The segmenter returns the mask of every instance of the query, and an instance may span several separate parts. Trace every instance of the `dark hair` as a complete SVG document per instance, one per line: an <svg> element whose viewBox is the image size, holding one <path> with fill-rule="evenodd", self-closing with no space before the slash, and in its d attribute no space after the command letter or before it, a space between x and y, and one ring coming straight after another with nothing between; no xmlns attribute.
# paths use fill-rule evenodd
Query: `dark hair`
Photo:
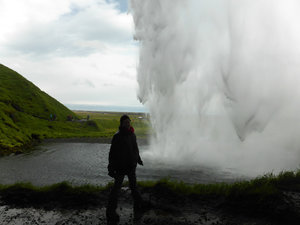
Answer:
<svg viewBox="0 0 300 225"><path fill-rule="evenodd" d="M131 121L128 115L125 114L121 116L120 120L120 124L122 124L123 121L127 119L129 119Z"/></svg>

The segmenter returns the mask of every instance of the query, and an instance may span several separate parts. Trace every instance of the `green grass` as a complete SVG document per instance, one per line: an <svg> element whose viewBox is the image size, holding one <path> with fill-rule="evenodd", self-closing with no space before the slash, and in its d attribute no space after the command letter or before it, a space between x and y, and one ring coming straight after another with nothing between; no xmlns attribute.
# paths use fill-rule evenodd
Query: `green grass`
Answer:
<svg viewBox="0 0 300 225"><path fill-rule="evenodd" d="M257 194L261 196L276 195L278 194L280 190L291 190L300 192L300 170L295 172L291 171L283 172L277 175L271 174L267 174L249 181L243 181L232 183L200 184L187 184L183 182L177 181L172 181L168 179L163 179L157 182L149 181L145 181L139 182L140 186L145 188L150 187L157 185L163 186L171 191L179 194L188 195L201 195L205 196L212 195L223 196L233 198L238 198L243 195L255 195Z"/></svg>
<svg viewBox="0 0 300 225"><path fill-rule="evenodd" d="M77 128L81 127L76 124L75 126L71 126L65 122L68 115L76 116L74 113L56 100L42 91L32 83L14 71L0 64L0 155L12 152L20 151L31 145L34 140L40 139L46 137L58 137L64 133L68 134L67 130L72 131L73 127ZM50 114L56 114L57 118L55 122L49 120L50 118Z"/></svg>
<svg viewBox="0 0 300 225"><path fill-rule="evenodd" d="M46 138L59 138L82 137L110 137L118 130L120 113L102 113L82 112L74 113L56 100L41 90L29 81L16 72L0 64L0 156L12 153L21 152L31 148L34 143ZM138 119L143 114L130 114L138 137L146 137L149 133L149 123L148 119ZM89 121L78 121L82 118L86 118L87 114L91 115ZM56 114L56 121L50 121L50 114ZM73 121L66 121L69 114L76 120Z"/></svg>
<svg viewBox="0 0 300 225"><path fill-rule="evenodd" d="M111 137L118 130L119 122L120 117L125 113L111 112L95 112L79 111L75 111L77 115L81 117L82 118L86 118L88 114L89 115L91 120L95 121L100 130L101 135ZM142 113L127 113L131 119L131 123L135 130L136 136L144 138L151 134L152 131L150 127L151 127L149 119L147 115Z"/></svg>
<svg viewBox="0 0 300 225"><path fill-rule="evenodd" d="M157 200L160 201L164 199L173 204L184 202L188 199L194 202L199 202L200 205L205 204L211 204L218 209L229 211L235 215L238 213L245 213L251 216L255 215L266 216L271 216L272 218L283 219L285 222L294 220L300 217L294 205L288 200L284 194L284 191L300 192L300 169L296 172L283 172L278 175L270 174L265 175L249 181L241 181L230 184L226 183L208 184L186 184L182 182L165 179L157 182L148 181L144 182L139 182L139 185L148 192L152 192Z"/></svg>
<svg viewBox="0 0 300 225"><path fill-rule="evenodd" d="M268 174L249 181L242 181L230 184L226 183L210 184L186 184L182 182L172 181L168 179L164 179L157 181L139 181L138 185L142 193L150 193L158 199L162 198L166 199L170 198L175 199L189 198L195 201L201 199L205 201L215 199L223 199L221 204L230 205L237 207L242 207L254 210L261 210L265 211L284 203L283 200L283 191L287 190L300 192L300 170L296 172L283 172L278 175ZM0 185L0 195L2 200L8 204L13 204L21 206L27 205L39 206L55 202L63 207L80 207L92 205L98 205L101 201L104 205L107 200L107 195L112 184L112 182L105 186L84 185L76 186L66 182L62 182L48 186L36 187L29 183L19 183L11 185ZM123 185L128 185L128 182Z"/></svg>
<svg viewBox="0 0 300 225"><path fill-rule="evenodd" d="M54 184L49 186L39 187L34 186L29 183L17 183L13 185L0 185L0 194L1 198L6 204L13 205L20 207L32 206L35 207L42 207L50 209L59 207L64 208L82 208L86 206L98 206L101 201L103 200L103 196L100 194L108 191L109 185L105 186L82 185L76 187L67 182L60 182L62 183Z"/></svg>
<svg viewBox="0 0 300 225"><path fill-rule="evenodd" d="M37 118L48 120L51 114L55 113L57 116L57 120L64 121L69 114L75 116L75 114L68 109L63 105L53 98L41 90L32 83L14 71L0 64L0 91L1 89L0 102L6 106L3 111L13 120L18 120L18 116L17 112L21 112Z"/></svg>
<svg viewBox="0 0 300 225"><path fill-rule="evenodd" d="M53 185L38 187L40 186L35 186L30 183L18 183L11 185L0 185L0 193L2 193L6 191L21 191L19 190L26 191L31 191L49 194L51 192L57 193L61 192L74 194L89 193L94 193L108 189L109 185L105 186L98 186L86 184L87 185L78 186L74 186L68 182L60 182L62 183L53 184Z"/></svg>

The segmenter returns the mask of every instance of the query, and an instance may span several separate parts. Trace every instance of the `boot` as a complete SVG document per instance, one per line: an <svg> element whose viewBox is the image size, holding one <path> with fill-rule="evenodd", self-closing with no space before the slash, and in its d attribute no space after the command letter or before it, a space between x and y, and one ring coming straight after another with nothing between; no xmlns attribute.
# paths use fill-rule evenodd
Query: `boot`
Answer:
<svg viewBox="0 0 300 225"><path fill-rule="evenodd" d="M112 225L116 224L120 221L120 217L116 212L116 211L107 210L106 213L107 223L108 225Z"/></svg>
<svg viewBox="0 0 300 225"><path fill-rule="evenodd" d="M134 202L134 209L133 207L134 214L134 218L137 220L139 220L143 215L146 211L150 210L151 206L149 205L151 204L145 201L141 200L142 201Z"/></svg>

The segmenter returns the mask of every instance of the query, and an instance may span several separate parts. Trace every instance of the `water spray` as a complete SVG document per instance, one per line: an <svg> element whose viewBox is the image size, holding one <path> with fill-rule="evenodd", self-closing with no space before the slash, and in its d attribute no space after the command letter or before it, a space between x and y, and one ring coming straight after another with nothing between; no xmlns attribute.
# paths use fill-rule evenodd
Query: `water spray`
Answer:
<svg viewBox="0 0 300 225"><path fill-rule="evenodd" d="M156 0L146 1L132 0L130 5L135 25L135 38L140 44L140 51L138 71L139 99L149 107L152 123L156 134L152 141L149 156L178 163L211 165L223 168L234 168L247 173L256 174L297 168L300 162L300 28L297 24L300 19L300 2L295 0L262 0Z"/></svg>

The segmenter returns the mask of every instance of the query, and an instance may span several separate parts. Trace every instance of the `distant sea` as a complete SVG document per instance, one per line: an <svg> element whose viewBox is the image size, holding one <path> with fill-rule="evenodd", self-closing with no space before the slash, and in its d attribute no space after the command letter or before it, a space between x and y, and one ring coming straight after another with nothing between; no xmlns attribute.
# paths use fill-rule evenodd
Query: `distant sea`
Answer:
<svg viewBox="0 0 300 225"><path fill-rule="evenodd" d="M65 104L65 106L72 110L92 111L97 111L116 112L131 112L144 113L148 113L148 111L145 107L141 106L112 106L94 105L89 105L71 104Z"/></svg>

